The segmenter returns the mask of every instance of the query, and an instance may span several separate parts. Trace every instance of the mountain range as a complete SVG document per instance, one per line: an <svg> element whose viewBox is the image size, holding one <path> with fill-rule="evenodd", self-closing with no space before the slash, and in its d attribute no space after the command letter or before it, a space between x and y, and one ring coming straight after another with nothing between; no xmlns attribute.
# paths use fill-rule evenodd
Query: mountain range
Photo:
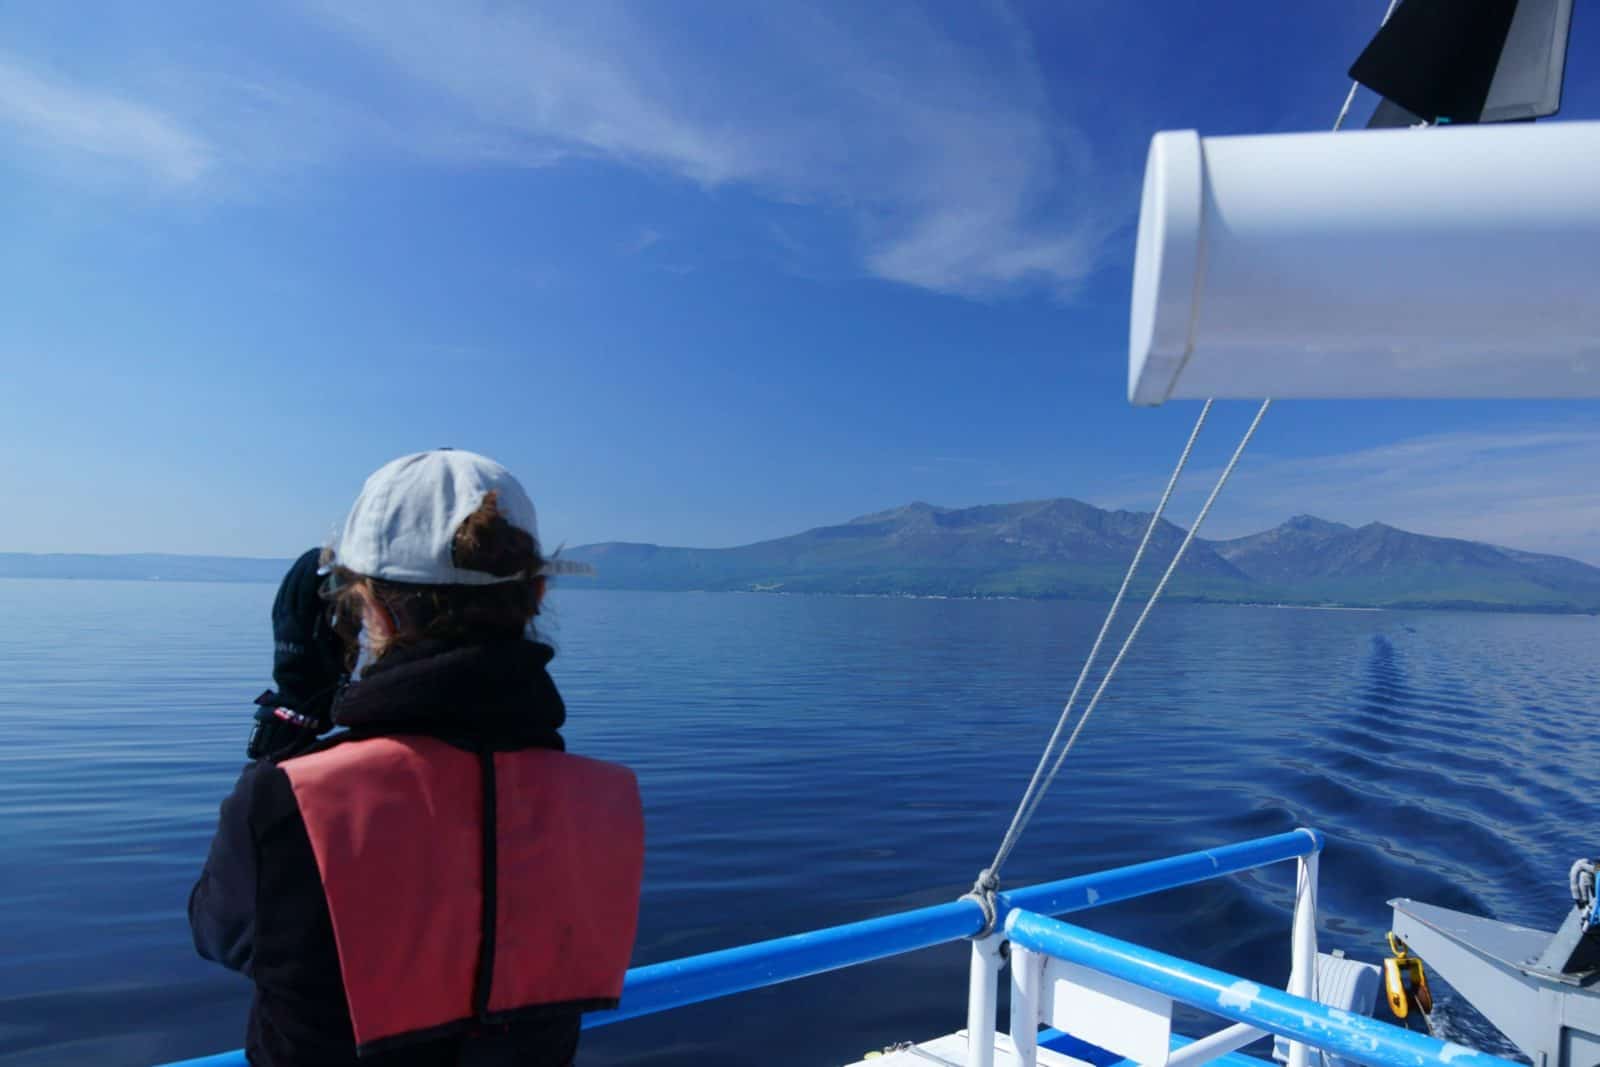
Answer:
<svg viewBox="0 0 1600 1067"><path fill-rule="evenodd" d="M596 575L570 584L617 588L733 590L921 595L1110 598L1148 525L1149 513L1104 510L1070 498L955 509L917 503L757 544L725 549L674 548L623 542L579 546L563 555L595 566ZM1178 600L1468 609L1600 612L1600 569L1567 558L1403 531L1378 522L1356 527L1303 515L1265 532L1228 540L1195 539L1165 594ZM1147 592L1168 564L1186 532L1163 519L1154 534L1132 592Z"/></svg>
<svg viewBox="0 0 1600 1067"><path fill-rule="evenodd" d="M1102 509L1064 498L965 508L943 508L920 502L776 539L733 548L701 549L618 542L585 545L563 551L563 560L593 565L593 577L562 577L570 587L953 596L1007 596L1106 599L1113 595L1149 521L1149 513ZM1408 532L1377 522L1358 527L1302 515L1264 532L1227 540L1195 539L1165 594L1175 600L1312 605L1600 612L1600 569L1568 558ZM0 578L111 578L192 581L278 581L288 560L166 555L97 556L0 553ZM1132 593L1148 593L1184 538L1184 529L1164 520L1156 528Z"/></svg>

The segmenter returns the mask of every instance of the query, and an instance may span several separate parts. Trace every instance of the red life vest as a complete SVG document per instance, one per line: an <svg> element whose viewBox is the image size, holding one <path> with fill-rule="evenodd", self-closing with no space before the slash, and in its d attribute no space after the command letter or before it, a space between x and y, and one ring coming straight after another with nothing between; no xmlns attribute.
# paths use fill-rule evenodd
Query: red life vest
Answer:
<svg viewBox="0 0 1600 1067"><path fill-rule="evenodd" d="M511 1019L554 1006L580 1011L616 1006L632 951L643 863L643 820L637 784L630 770L545 748L477 755L424 736L394 736L348 742L284 762L314 853L328 903L358 1051L398 1037Z"/></svg>

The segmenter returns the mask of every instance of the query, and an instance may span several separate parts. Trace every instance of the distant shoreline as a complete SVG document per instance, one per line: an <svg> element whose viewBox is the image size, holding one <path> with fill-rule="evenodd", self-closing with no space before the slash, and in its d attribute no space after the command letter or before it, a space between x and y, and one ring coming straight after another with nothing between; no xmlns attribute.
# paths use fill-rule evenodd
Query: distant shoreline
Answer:
<svg viewBox="0 0 1600 1067"><path fill-rule="evenodd" d="M900 592L856 592L813 590L787 590L776 588L713 589L699 588L670 589L586 584L581 580L558 580L557 591L720 594L764 596L827 597L871 599L971 601L1068 602L1107 605L1112 597L1101 597L1004 594L931 594ZM1170 604L1310 611L1363 612L1445 612L1455 614L1518 614L1542 616L1600 616L1600 611L1586 609L1481 603L1358 605L1300 604L1277 602L1232 601L1199 597L1171 596L1162 601ZM274 585L278 579L243 577L198 577L58 575L0 575L0 582L112 582L132 584L193 585Z"/></svg>
<svg viewBox="0 0 1600 1067"><path fill-rule="evenodd" d="M86 575L0 575L0 581L114 582L136 584L204 584L227 585L275 585L281 578L233 577L185 577ZM284 565L286 570L290 561L285 560Z"/></svg>
<svg viewBox="0 0 1600 1067"><path fill-rule="evenodd" d="M838 590L791 590L768 588L670 588L600 584L578 585L561 582L555 587L561 590L578 589L599 592L644 592L662 594L688 593L873 599L985 601L1065 602L1109 604L1113 596L1024 595L1020 594L937 594L902 592L853 592ZM1169 595L1162 598L1162 603L1294 610L1368 612L1433 611L1459 614L1504 614L1600 616L1600 610L1574 607L1526 605L1506 605L1484 602L1411 602L1377 605L1300 604L1284 602L1241 601L1182 595Z"/></svg>
<svg viewBox="0 0 1600 1067"><path fill-rule="evenodd" d="M1396 609L1379 606L1336 605L1279 603L1267 603L1241 602L1234 606L1296 610L1375 612L1387 611ZM1471 609L1455 609L1459 610L1473 610Z"/></svg>

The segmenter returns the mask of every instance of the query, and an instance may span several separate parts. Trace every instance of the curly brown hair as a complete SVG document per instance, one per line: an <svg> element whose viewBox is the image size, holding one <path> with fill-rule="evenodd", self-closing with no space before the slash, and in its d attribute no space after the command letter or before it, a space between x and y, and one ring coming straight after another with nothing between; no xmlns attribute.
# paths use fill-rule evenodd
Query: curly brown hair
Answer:
<svg viewBox="0 0 1600 1067"><path fill-rule="evenodd" d="M338 629L345 643L347 667L352 667L359 650L357 639L364 614L370 603L381 607L393 623L390 633L368 635L368 646L375 661L396 649L431 640L457 644L522 635L538 612L547 580L539 573L546 561L534 536L512 525L500 511L496 492L489 492L479 507L461 523L452 541L452 562L458 567L511 580L488 585L439 585L400 583L361 575L335 565L335 587L332 593Z"/></svg>

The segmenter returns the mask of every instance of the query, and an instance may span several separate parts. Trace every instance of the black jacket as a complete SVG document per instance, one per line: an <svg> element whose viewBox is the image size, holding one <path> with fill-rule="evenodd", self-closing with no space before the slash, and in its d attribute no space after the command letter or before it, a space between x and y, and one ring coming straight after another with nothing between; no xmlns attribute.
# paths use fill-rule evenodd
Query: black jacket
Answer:
<svg viewBox="0 0 1600 1067"><path fill-rule="evenodd" d="M220 824L203 871L188 901L190 923L199 954L253 978L256 987L245 1040L248 1059L259 1067L362 1065L366 1067L432 1067L436 1065L562 1065L572 1062L579 1038L579 1016L573 1015L421 1041L357 1059L330 916L307 831L286 773L270 758L248 765L221 809ZM391 653L344 693L334 710L334 721L345 728L317 748L368 737L401 734L431 736L471 751L508 751L533 747L562 749L563 702L545 668L553 653L547 646L516 637L468 646L425 645Z"/></svg>

